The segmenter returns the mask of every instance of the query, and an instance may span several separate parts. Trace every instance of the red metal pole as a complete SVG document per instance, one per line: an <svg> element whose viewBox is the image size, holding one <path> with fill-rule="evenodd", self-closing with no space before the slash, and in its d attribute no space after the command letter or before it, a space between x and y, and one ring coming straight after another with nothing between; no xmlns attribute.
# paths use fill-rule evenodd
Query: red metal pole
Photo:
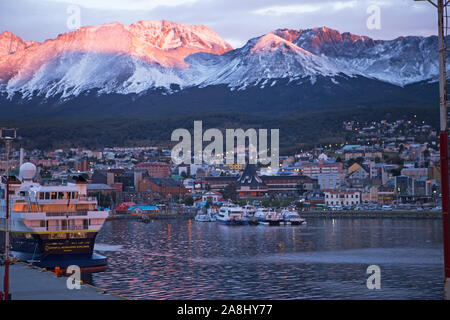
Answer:
<svg viewBox="0 0 450 320"><path fill-rule="evenodd" d="M443 131L440 135L440 152L441 174L441 183L442 205L442 213L443 235L444 261L445 278L448 279L450 278L450 231L449 208L449 199L450 195L449 184L449 168L448 145L448 131Z"/></svg>

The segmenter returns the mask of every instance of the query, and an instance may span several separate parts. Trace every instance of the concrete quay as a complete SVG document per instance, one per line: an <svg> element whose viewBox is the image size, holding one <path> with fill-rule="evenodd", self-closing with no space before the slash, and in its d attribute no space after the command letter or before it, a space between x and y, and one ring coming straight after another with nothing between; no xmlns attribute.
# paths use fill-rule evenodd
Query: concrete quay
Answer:
<svg viewBox="0 0 450 320"><path fill-rule="evenodd" d="M67 289L67 277L57 277L54 272L49 271L20 262L16 262L10 266L10 288L11 300L124 300L124 298L114 294L110 294L106 291L88 284L81 284L80 289ZM0 266L0 291L3 291L4 266Z"/></svg>

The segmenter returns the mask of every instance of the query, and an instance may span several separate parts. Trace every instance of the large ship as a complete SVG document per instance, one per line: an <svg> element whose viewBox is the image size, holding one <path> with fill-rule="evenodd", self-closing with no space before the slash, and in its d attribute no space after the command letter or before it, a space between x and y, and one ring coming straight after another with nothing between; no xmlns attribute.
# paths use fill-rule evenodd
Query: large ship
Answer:
<svg viewBox="0 0 450 320"><path fill-rule="evenodd" d="M73 176L73 182L65 185L41 185L33 181L36 174L36 166L31 163L24 163L20 168L19 177L10 177L9 188L10 235L9 239L11 254L20 260L26 261L41 267L52 268L59 267L63 269L71 265L78 265L82 270L100 271L106 269L107 263L106 257L94 253L94 247L95 239L110 211L98 210L97 198L87 196L87 180L82 176ZM4 253L5 245L6 205L6 185L4 181L0 186L0 250Z"/></svg>

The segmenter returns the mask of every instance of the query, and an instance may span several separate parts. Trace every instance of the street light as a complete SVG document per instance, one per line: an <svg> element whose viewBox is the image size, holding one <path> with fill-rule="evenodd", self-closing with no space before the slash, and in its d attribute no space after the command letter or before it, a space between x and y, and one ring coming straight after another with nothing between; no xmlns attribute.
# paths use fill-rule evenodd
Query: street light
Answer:
<svg viewBox="0 0 450 320"><path fill-rule="evenodd" d="M5 239L4 262L5 266L4 279L3 300L9 300L9 237L10 218L9 195L9 155L11 142L16 139L16 128L0 128L0 139L4 140L5 144L6 162L6 192L5 196L6 200L5 219Z"/></svg>

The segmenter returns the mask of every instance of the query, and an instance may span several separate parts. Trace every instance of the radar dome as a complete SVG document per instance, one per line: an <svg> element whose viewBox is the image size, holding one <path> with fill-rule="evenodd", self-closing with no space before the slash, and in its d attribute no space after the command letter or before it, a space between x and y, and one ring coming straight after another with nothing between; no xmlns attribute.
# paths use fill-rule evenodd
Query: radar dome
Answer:
<svg viewBox="0 0 450 320"><path fill-rule="evenodd" d="M35 175L37 170L35 165L33 163L27 162L23 164L20 167L19 177L23 180L31 180L33 179Z"/></svg>

